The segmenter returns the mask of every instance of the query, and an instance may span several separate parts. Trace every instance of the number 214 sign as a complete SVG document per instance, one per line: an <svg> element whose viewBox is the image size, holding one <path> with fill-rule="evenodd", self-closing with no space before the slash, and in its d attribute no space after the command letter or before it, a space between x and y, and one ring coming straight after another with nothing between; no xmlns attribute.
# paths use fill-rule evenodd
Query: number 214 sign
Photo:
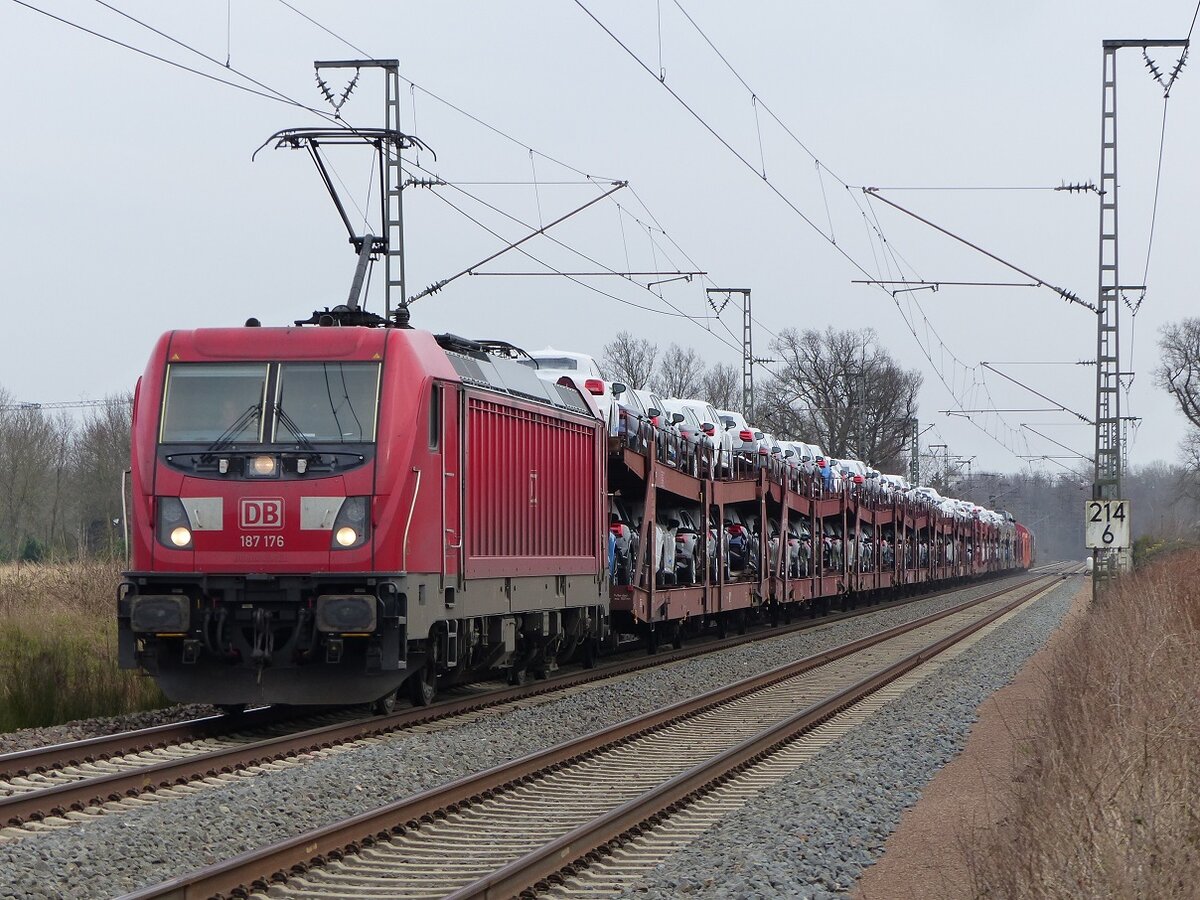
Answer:
<svg viewBox="0 0 1200 900"><path fill-rule="evenodd" d="M1091 500L1085 502L1085 546L1090 549L1125 549L1131 547L1130 522L1130 505L1128 500Z"/></svg>

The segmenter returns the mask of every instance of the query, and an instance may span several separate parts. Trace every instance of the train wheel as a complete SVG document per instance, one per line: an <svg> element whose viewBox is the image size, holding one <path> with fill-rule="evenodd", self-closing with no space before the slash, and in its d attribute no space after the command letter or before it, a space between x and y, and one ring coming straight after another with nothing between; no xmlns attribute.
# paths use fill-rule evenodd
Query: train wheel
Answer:
<svg viewBox="0 0 1200 900"><path fill-rule="evenodd" d="M683 625L679 623L675 628L672 640L673 648L680 651L684 645L684 640Z"/></svg>
<svg viewBox="0 0 1200 900"><path fill-rule="evenodd" d="M239 716L245 712L247 704L242 703L238 704L220 704L216 706L222 713L228 716Z"/></svg>
<svg viewBox="0 0 1200 900"><path fill-rule="evenodd" d="M747 625L747 618L745 610L739 610L737 613L736 625L737 635L743 635L746 633Z"/></svg>
<svg viewBox="0 0 1200 900"><path fill-rule="evenodd" d="M521 686L525 684L528 676L527 671L523 665L519 667L514 666L509 668L507 680L510 686Z"/></svg>
<svg viewBox="0 0 1200 900"><path fill-rule="evenodd" d="M586 669L596 668L599 651L599 639L589 636L584 642L582 649L582 666Z"/></svg>
<svg viewBox="0 0 1200 900"><path fill-rule="evenodd" d="M422 707L430 705L436 695L437 687L436 665L430 658L421 669L408 679L409 695L413 705Z"/></svg>
<svg viewBox="0 0 1200 900"><path fill-rule="evenodd" d="M725 613L718 613L716 617L717 635L719 639L725 639L728 633L728 629L726 617Z"/></svg>
<svg viewBox="0 0 1200 900"><path fill-rule="evenodd" d="M376 700L371 706L371 709L374 714L383 716L389 715L394 711L397 700L398 692L396 689Z"/></svg>

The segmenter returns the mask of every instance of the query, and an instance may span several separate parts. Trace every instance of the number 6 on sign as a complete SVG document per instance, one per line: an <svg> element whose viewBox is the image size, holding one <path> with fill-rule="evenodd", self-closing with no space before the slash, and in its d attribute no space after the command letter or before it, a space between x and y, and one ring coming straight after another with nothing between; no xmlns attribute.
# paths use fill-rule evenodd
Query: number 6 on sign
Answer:
<svg viewBox="0 0 1200 900"><path fill-rule="evenodd" d="M1090 500L1085 502L1085 546L1090 549L1126 549L1131 546L1130 523L1130 505L1128 500Z"/></svg>

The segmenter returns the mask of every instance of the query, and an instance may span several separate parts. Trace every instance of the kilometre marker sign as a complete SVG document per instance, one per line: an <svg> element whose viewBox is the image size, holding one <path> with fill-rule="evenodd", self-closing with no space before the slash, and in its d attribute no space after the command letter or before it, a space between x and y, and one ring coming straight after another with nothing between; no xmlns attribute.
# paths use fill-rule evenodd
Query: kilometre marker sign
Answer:
<svg viewBox="0 0 1200 900"><path fill-rule="evenodd" d="M1131 547L1130 532L1130 505L1128 500L1090 500L1085 502L1085 545L1090 549L1125 549Z"/></svg>

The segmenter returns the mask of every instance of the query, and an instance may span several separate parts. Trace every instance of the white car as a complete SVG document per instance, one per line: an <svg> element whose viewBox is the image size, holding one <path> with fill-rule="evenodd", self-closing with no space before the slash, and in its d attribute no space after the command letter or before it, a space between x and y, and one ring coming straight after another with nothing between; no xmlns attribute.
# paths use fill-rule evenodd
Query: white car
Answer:
<svg viewBox="0 0 1200 900"><path fill-rule="evenodd" d="M647 389L636 389L629 392L644 412L646 420L656 431L656 438L661 449L660 459L673 466L678 464L681 446L683 439L679 426L683 418L682 414L672 413L663 399L654 391Z"/></svg>
<svg viewBox="0 0 1200 900"><path fill-rule="evenodd" d="M807 445L792 441L781 440L777 442L781 451L781 457L788 468L794 470L805 471L804 462L804 457L807 451Z"/></svg>
<svg viewBox="0 0 1200 900"><path fill-rule="evenodd" d="M760 464L765 465L769 459L776 458L774 459L782 458L783 448L779 441L776 440L772 434L763 432L756 432L756 436L762 435L758 439L758 453Z"/></svg>
<svg viewBox="0 0 1200 900"><path fill-rule="evenodd" d="M851 484L862 485L866 480L868 468L859 460L848 459L840 461L840 469L843 479Z"/></svg>
<svg viewBox="0 0 1200 900"><path fill-rule="evenodd" d="M717 458L719 468L728 470L734 443L733 434L724 426L720 413L711 404L704 401L684 398L667 398L665 402L682 413L689 409L698 421L700 428Z"/></svg>
<svg viewBox="0 0 1200 900"><path fill-rule="evenodd" d="M756 457L758 448L754 430L749 425L743 415L735 411L723 410L718 411L725 429L731 433L733 453Z"/></svg>
<svg viewBox="0 0 1200 900"><path fill-rule="evenodd" d="M623 390L623 385L605 380L595 359L587 354L570 351L563 351L548 347L542 350L529 352L531 360L520 360L524 364L534 366L539 378L554 383L564 376L570 376L576 383L594 397L602 417L608 425L609 434L616 436L620 425L615 402ZM617 389L614 394L614 384Z"/></svg>
<svg viewBox="0 0 1200 900"><path fill-rule="evenodd" d="M915 502L921 502L931 506L938 506L944 498L932 487L920 486L909 490L906 496L911 500Z"/></svg>

